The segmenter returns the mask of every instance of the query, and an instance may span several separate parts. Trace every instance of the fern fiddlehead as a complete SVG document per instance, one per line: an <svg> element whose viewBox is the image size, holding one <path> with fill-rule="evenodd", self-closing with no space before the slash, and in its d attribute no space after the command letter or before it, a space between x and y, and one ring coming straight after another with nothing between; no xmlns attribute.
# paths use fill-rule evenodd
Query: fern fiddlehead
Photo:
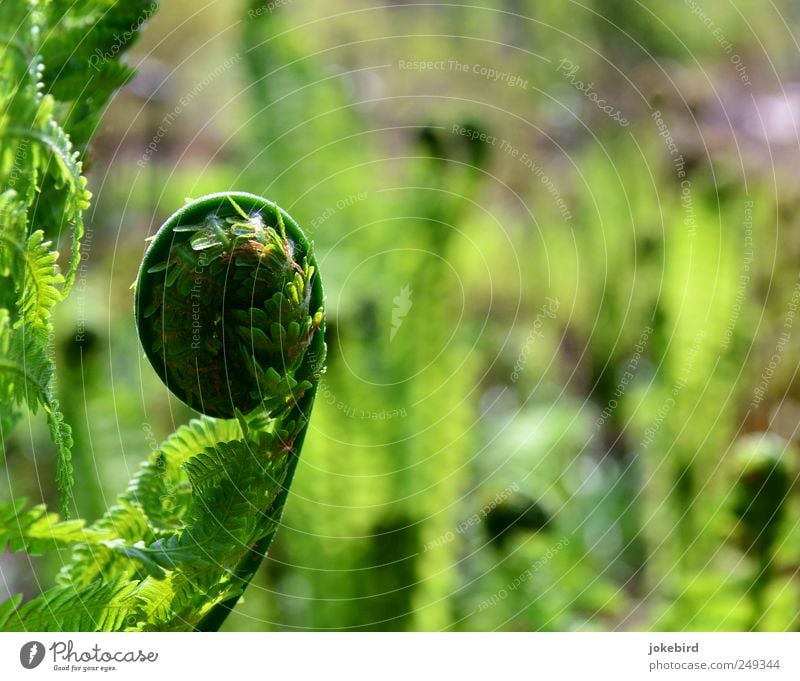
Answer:
<svg viewBox="0 0 800 681"><path fill-rule="evenodd" d="M51 542L73 546L73 559L61 570L58 587L0 617L0 628L37 630L217 630L259 566L277 529L302 444L325 356L323 292L309 242L291 217L270 201L251 194L223 192L192 201L165 222L145 254L136 285L135 314L145 353L162 379L178 398L206 415L181 428L150 457L115 506L89 528L76 521L58 524L40 508L25 512L13 533L0 543L38 551Z"/></svg>
<svg viewBox="0 0 800 681"><path fill-rule="evenodd" d="M155 238L144 259L137 284L136 315L141 341L153 366L170 389L189 406L213 417L234 418L237 410L246 413L262 404L272 413L298 402L311 386L307 376L296 376L322 320L321 294L305 238L290 216L268 201L247 193L214 194L189 204L170 217Z"/></svg>
<svg viewBox="0 0 800 681"><path fill-rule="evenodd" d="M24 604L18 595L0 604L0 631L116 631L217 629L252 577L275 535L304 438L325 354L322 289L310 245L290 216L268 200L246 193L213 194L188 204L166 222L147 250L135 294L137 325L146 355L171 391L203 416L178 429L146 461L115 505L89 527L82 519L64 521L41 505L28 508L24 499L0 504L0 549L34 554L71 548L71 558L59 573L56 586ZM0 173L4 190L0 195L0 445L21 416L17 407L44 408L59 454L58 481L65 515L71 497L70 430L59 410L54 388L54 364L45 351L53 326L50 311L67 294L76 276L85 208L90 204L81 162L106 101L134 73L115 58L100 60L92 70L85 67L96 54L113 54L116 28L142 24L156 9L152 0L72 2L22 0L0 4L0 33L18 26L19 50L0 34ZM68 226L73 242L66 272L62 277L50 240Z"/></svg>
<svg viewBox="0 0 800 681"><path fill-rule="evenodd" d="M272 457L274 465L267 475L266 495L279 490L266 512L268 528L281 512L302 442L325 354L323 295L309 243L293 219L275 204L252 194L228 192L206 196L178 210L159 230L145 256L137 282L136 307L137 326L145 352L162 380L184 403L214 418L239 418L248 444ZM257 539L237 566L238 578L249 581L271 541L272 530ZM219 460L212 456L211 460L197 459L186 464L193 486L202 490L202 481L215 473ZM232 600L205 615L201 628L218 628Z"/></svg>

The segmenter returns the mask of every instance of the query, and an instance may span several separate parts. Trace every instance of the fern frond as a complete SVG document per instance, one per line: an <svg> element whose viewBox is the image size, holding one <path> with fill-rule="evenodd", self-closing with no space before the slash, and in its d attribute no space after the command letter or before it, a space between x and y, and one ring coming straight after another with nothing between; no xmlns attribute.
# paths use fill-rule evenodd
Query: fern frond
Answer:
<svg viewBox="0 0 800 681"><path fill-rule="evenodd" d="M196 496L204 493L210 488L223 482L243 482L242 475L244 471L248 471L249 466L259 467L258 454L251 449L247 442L242 441L222 442L205 449L183 465ZM274 438L271 436L263 442L271 444ZM263 451L270 451L267 445Z"/></svg>
<svg viewBox="0 0 800 681"><path fill-rule="evenodd" d="M39 406L49 402L49 387L53 372L53 365L47 356L38 336L33 333L26 333L25 327L11 331L8 311L0 308L0 395L7 403L19 405L27 404L33 413L37 412Z"/></svg>
<svg viewBox="0 0 800 681"><path fill-rule="evenodd" d="M238 599L247 583L229 574L220 579L216 574L210 578L209 573L203 570L172 572L166 579L159 580L148 577L140 583L136 596L142 611L147 616L142 621L142 630L147 631L182 630L193 630L198 622L217 606L231 599ZM197 600L197 593L203 593L202 603Z"/></svg>
<svg viewBox="0 0 800 681"><path fill-rule="evenodd" d="M71 449L73 445L70 426L66 423L57 400L53 397L50 386L54 369L53 361L46 354L40 333L31 332L24 326L11 330L7 311L0 308L0 399L10 413L11 406L27 404L34 414L40 405L45 410L51 438L57 449L57 486L61 495L61 511L65 518L69 516L69 504L73 482L73 471L71 461Z"/></svg>
<svg viewBox="0 0 800 681"><path fill-rule="evenodd" d="M189 565L193 566L204 565L235 567L250 545L273 529L273 520L264 512L281 490L287 469L286 457L263 458L265 452L253 453L245 441L233 441L225 443L218 443L199 454L186 464L192 487L191 501L185 517L186 526L159 539L149 545L138 543L134 545L115 544L114 549L132 559L140 561L150 574L161 577L163 570L172 570Z"/></svg>
<svg viewBox="0 0 800 681"><path fill-rule="evenodd" d="M69 266L64 279L64 295L68 294L74 282L80 258L80 242L85 230L82 212L90 206L91 193L87 189L87 180L82 174L82 164L68 136L52 116L55 103L50 95L41 98L33 128L10 126L1 132L4 137L26 139L43 148L54 162L46 164L46 169L56 188L65 188L61 193L63 200L57 204L59 215L50 213L49 218L58 225L59 229L64 222L73 227L71 256Z"/></svg>
<svg viewBox="0 0 800 681"><path fill-rule="evenodd" d="M102 576L132 575L144 566L149 573L154 571L147 558L135 547L148 545L185 527L192 493L188 477L182 466L196 454L220 442L231 440L241 436L241 427L236 421L223 421L202 417L182 426L168 438L141 468L119 500L104 516L92 525L91 529L103 534L109 540L117 538L121 541L76 548L72 561L62 569L59 579L62 583L87 584Z"/></svg>
<svg viewBox="0 0 800 681"><path fill-rule="evenodd" d="M153 542L156 536L149 525L149 519L139 506L122 501L117 505L111 508L102 519L88 529L96 534L92 536L103 539L74 546L72 558L62 569L58 576L58 583L76 588L82 588L100 579L130 578L136 570L128 560L121 560L121 553L115 550L114 542L133 545L141 541Z"/></svg>
<svg viewBox="0 0 800 681"><path fill-rule="evenodd" d="M22 279L23 287L19 302L19 317L15 326L26 325L29 330L45 333L49 330L52 307L62 299L62 292L60 288L65 280L58 271L58 253L50 249L50 242L45 241L44 231L38 230L32 233L20 254L25 264L25 272Z"/></svg>
<svg viewBox="0 0 800 681"><path fill-rule="evenodd" d="M56 482L61 502L61 513L65 518L69 517L69 503L71 499L74 482L73 476L72 453L73 440L71 427L67 424L56 399L50 399L45 406L51 439L57 446L57 465Z"/></svg>
<svg viewBox="0 0 800 681"><path fill-rule="evenodd" d="M136 628L141 618L141 611L135 598L138 582L120 579L92 584L82 589L70 587L56 587L18 608L8 616L4 629L8 631L51 631L60 632L85 631L110 632Z"/></svg>
<svg viewBox="0 0 800 681"><path fill-rule="evenodd" d="M13 596L4 602L0 603L0 630L6 630L6 624L15 612L22 600L22 594L18 594Z"/></svg>
<svg viewBox="0 0 800 681"><path fill-rule="evenodd" d="M270 438L274 448L254 450L251 442L240 440L214 441L218 438L242 435L240 423L202 418L182 427L156 451L115 508L90 528L91 541L76 545L71 563L61 571L60 584L79 590L101 579L126 579L137 583L136 600L149 628L193 628L216 606L240 595L249 578L239 574L239 566L255 554L260 562L257 544L276 530L283 503L275 503L283 493L291 461L277 438ZM181 517L173 518L171 525L152 526L143 508L155 503L166 479L189 486Z"/></svg>
<svg viewBox="0 0 800 681"><path fill-rule="evenodd" d="M182 526L192 491L183 465L200 452L219 443L241 438L241 429L237 422L212 419L205 416L199 419L193 419L189 424L182 426L163 443L156 454L146 463L134 478L128 490L123 497L127 502L139 504L156 528L171 529Z"/></svg>
<svg viewBox="0 0 800 681"><path fill-rule="evenodd" d="M165 579L144 579L137 590L136 596L141 606L145 622L163 622L173 618L175 611L175 605L179 595L177 587L179 576L175 574Z"/></svg>
<svg viewBox="0 0 800 681"><path fill-rule="evenodd" d="M119 56L136 42L140 30L157 9L157 4L151 0L72 2L68 0L52 0L47 9L47 23L49 30L43 41L41 50L47 69L43 76L45 89L59 101L62 111L60 117L67 132L76 146L83 150L95 132L101 115L112 94L129 80L134 73L133 69L119 62Z"/></svg>
<svg viewBox="0 0 800 681"><path fill-rule="evenodd" d="M56 514L48 513L44 504L26 508L28 500L22 499L14 503L0 505L0 552L7 548L13 552L24 551L32 555L43 555L46 551L61 547L69 547L79 543L98 543L109 538L110 534L87 528L83 520L61 521Z"/></svg>

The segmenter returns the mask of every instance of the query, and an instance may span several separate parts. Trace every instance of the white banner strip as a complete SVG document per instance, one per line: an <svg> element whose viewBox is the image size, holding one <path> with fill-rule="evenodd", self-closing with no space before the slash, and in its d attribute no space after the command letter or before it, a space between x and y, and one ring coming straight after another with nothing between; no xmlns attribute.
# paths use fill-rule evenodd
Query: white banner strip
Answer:
<svg viewBox="0 0 800 681"><path fill-rule="evenodd" d="M685 678L732 679L800 679L800 634L785 633L767 634L719 633L697 634L601 633L443 633L439 634L365 633L188 634L65 634L31 633L23 634L0 634L0 679L98 678L127 679L180 679L191 673L202 674L201 678L234 681L234 677L276 679L320 679L326 681L418 681L456 678L460 680L574 678L626 680Z"/></svg>

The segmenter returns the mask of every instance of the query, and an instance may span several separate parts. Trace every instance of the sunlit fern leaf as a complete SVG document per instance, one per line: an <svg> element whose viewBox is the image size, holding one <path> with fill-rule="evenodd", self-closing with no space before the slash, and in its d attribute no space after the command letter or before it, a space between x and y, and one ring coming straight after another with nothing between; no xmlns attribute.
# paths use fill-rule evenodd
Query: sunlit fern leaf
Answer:
<svg viewBox="0 0 800 681"><path fill-rule="evenodd" d="M52 395L50 387L54 367L45 350L41 335L29 330L24 326L11 330L7 311L0 308L0 395L7 411L14 405L27 404L34 414L41 405L45 410L51 437L57 448L57 486L61 494L61 513L68 518L68 505L73 484L71 457L72 438L70 427L65 421L57 400Z"/></svg>
<svg viewBox="0 0 800 681"><path fill-rule="evenodd" d="M63 215L56 226L60 229L62 220L72 227L72 250L69 267L65 277L65 295L70 290L75 278L80 257L80 242L84 232L83 211L89 207L91 194L86 188L87 180L82 174L82 165L78 154L68 136L54 117L55 100L48 95L41 98L35 124L35 130L28 130L11 127L6 131L7 135L15 134L28 137L32 142L37 143L49 152L51 162L46 164L46 168L56 187L64 187Z"/></svg>
<svg viewBox="0 0 800 681"><path fill-rule="evenodd" d="M108 534L86 528L83 520L61 521L57 514L49 513L44 505L26 508L27 500L21 499L13 503L0 504L0 552L7 548L13 552L24 551L32 555L40 555L56 547L69 547L79 543L99 542L107 538Z"/></svg>
<svg viewBox="0 0 800 681"><path fill-rule="evenodd" d="M262 470L266 471L267 462L259 464L259 457L263 456L263 452L256 452L245 441L221 442L200 453L184 464L195 496L198 498L211 487L225 481L232 482L242 480L242 470L249 466L259 467L263 466Z"/></svg>
<svg viewBox="0 0 800 681"><path fill-rule="evenodd" d="M11 116L6 125L0 126L0 137L5 145L10 140L19 146L23 142L31 147L40 149L43 153L35 157L37 161L30 162L24 170L32 175L34 183L42 180L37 180L41 166L50 182L59 192L58 211L47 211L47 205L39 206L34 202L30 209L30 219L35 226L58 232L64 223L72 227L72 249L69 267L64 281L64 292L68 293L74 281L80 257L80 241L84 233L83 211L89 207L91 195L86 186L87 182L82 173L81 163L68 136L53 117L54 101L51 96L40 97L37 93L38 105L32 121L20 120L20 116Z"/></svg>
<svg viewBox="0 0 800 681"><path fill-rule="evenodd" d="M4 629L8 631L58 631L62 632L81 631L114 632L136 627L140 617L135 596L139 582L120 579L108 581L100 581L79 590L69 587L56 587L20 607L8 617Z"/></svg>
<svg viewBox="0 0 800 681"><path fill-rule="evenodd" d="M186 458L195 480L190 507L185 516L186 525L155 540L144 522L139 522L140 532L126 532L122 526L140 510L140 506L116 507L94 526L110 532L113 520L116 539L99 539L100 534L92 535L93 542L77 548L74 557L74 572L62 571L62 584L81 589L93 573L106 579L127 579L139 584L135 594L137 605L129 604L135 618L143 615L146 628L191 628L216 605L241 594L246 582L237 576L235 569L252 550L253 544L275 529L281 508L271 508L281 490L287 464L285 456L271 456L269 451L250 452L246 441L216 442L200 450L205 462L195 467L187 446L202 446L222 435L231 436L241 431L238 422L201 419L179 430L151 459L151 463L166 453L174 464ZM265 516L265 509L271 509L271 515Z"/></svg>
<svg viewBox="0 0 800 681"><path fill-rule="evenodd" d="M142 609L145 621L152 623L165 621L174 616L174 606L176 599L177 591L175 582L181 577L176 573L165 579L146 579L142 582L137 590L136 595Z"/></svg>
<svg viewBox="0 0 800 681"><path fill-rule="evenodd" d="M4 602L0 603L0 630L5 630L6 624L12 616L22 600L22 594L18 594L13 596Z"/></svg>
<svg viewBox="0 0 800 681"><path fill-rule="evenodd" d="M126 547L132 547L141 542L146 545L171 536L186 525L186 514L191 500L192 492L188 477L182 465L198 453L218 443L241 437L241 427L237 421L226 421L202 417L182 426L166 440L142 467L118 501L105 515L90 527L94 531L124 540L115 544L78 546L74 552L72 561L64 566L59 576L61 583L87 584L101 576L131 575L144 564L134 559L143 555L139 550L127 551Z"/></svg>
<svg viewBox="0 0 800 681"><path fill-rule="evenodd" d="M64 416L56 399L50 399L45 406L51 439L57 446L57 461L56 484L59 491L61 502L61 512L64 517L69 517L69 505L74 484L72 458L72 449L73 443L71 427L66 422Z"/></svg>
<svg viewBox="0 0 800 681"><path fill-rule="evenodd" d="M26 325L29 331L48 332L52 308L62 299L61 287L65 280L58 271L58 253L50 249L50 242L44 241L44 231L38 230L31 234L21 255L25 263L25 270L22 280L23 288L19 303L20 315L15 326Z"/></svg>
<svg viewBox="0 0 800 681"><path fill-rule="evenodd" d="M148 577L139 584L136 594L140 606L147 617L142 620L142 630L149 631L180 630L192 630L203 617L218 604L241 595L245 584L230 574L221 579L216 574L210 580L208 572L200 570L185 570L180 572L173 572L165 579L159 580ZM202 603L198 603L196 594L201 591L204 595Z"/></svg>
<svg viewBox="0 0 800 681"><path fill-rule="evenodd" d="M161 528L173 528L181 526L191 492L187 475L182 465L207 448L222 442L232 441L242 437L241 429L237 421L226 421L202 417L182 426L164 442L134 478L123 498L140 505L155 526Z"/></svg>
<svg viewBox="0 0 800 681"><path fill-rule="evenodd" d="M58 576L58 583L78 588L86 587L98 579L130 578L138 569L108 542L115 539L131 545L141 541L152 542L156 536L149 525L148 518L139 506L122 501L117 505L111 508L100 521L89 528L94 537L102 537L102 541L80 544L74 547L71 560L64 565Z"/></svg>
<svg viewBox="0 0 800 681"><path fill-rule="evenodd" d="M166 571L202 566L226 570L233 569L249 551L252 544L274 530L278 512L272 517L265 513L282 489L287 469L286 456L268 457L265 451L253 452L245 441L233 441L208 447L186 464L192 485L192 498L185 517L185 526L148 544L143 541L131 542L106 542L107 547L139 564L150 576L163 579Z"/></svg>
<svg viewBox="0 0 800 681"><path fill-rule="evenodd" d="M0 396L11 404L22 405L27 404L33 413L37 412L39 406L47 403L49 396L49 387L53 372L53 367L35 333L25 333L25 327L12 331L7 310L0 309Z"/></svg>

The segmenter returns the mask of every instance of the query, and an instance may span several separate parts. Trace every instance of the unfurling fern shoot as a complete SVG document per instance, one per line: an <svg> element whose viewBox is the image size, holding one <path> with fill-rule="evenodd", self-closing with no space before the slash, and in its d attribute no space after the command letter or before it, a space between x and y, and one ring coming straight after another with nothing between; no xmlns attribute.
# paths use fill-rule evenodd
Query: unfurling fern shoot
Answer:
<svg viewBox="0 0 800 681"><path fill-rule="evenodd" d="M174 394L189 406L212 417L233 418L237 412L248 413L262 405L271 416L299 402L312 385L321 360L322 292L306 239L292 218L269 200L245 193L220 193L193 201L170 217L156 235L145 256L137 281L136 318L142 344L157 373ZM319 361L306 361L312 344L316 346L311 355Z"/></svg>
<svg viewBox="0 0 800 681"><path fill-rule="evenodd" d="M252 577L275 534L301 448L325 356L323 291L309 243L291 216L269 200L248 193L230 192L210 195L191 202L171 216L158 231L146 253L136 283L135 312L138 331L147 357L170 390L190 407L217 419L236 419L242 436L231 441L220 441L180 464L191 486L191 497L179 519L185 526L147 546L120 547L118 552L143 565L151 575L142 585L145 597L149 597L149 580L195 579L217 585L217 597L204 599L203 607L189 618L177 609L167 614L162 626L208 630L217 629ZM169 475L170 462L157 461L154 481L158 487L162 471ZM149 493L146 485L135 482L131 491L137 500Z"/></svg>
<svg viewBox="0 0 800 681"><path fill-rule="evenodd" d="M21 630L169 631L218 629L251 580L276 533L300 452L325 356L323 292L309 242L291 217L271 201L247 193L222 193L192 201L166 221L147 250L136 284L135 315L145 353L169 388L188 405L206 415L182 427L154 452L109 512L87 528L82 522L58 523L51 517L43 528L44 508L7 510L14 523L6 523L0 505L0 544L36 552L46 540L72 547L72 559L62 567L57 586L18 608L18 598L0 605L0 629Z"/></svg>
<svg viewBox="0 0 800 681"><path fill-rule="evenodd" d="M325 356L323 293L310 245L293 219L271 201L247 193L222 193L191 202L168 219L149 246L137 281L135 304L138 331L146 353L160 377L181 400L204 415L179 428L142 465L128 487L102 517L88 526L82 519L62 522L43 505L28 508L24 498L0 504L0 554L7 549L33 554L71 549L71 559L64 561L55 586L24 603L20 594L0 603L0 631L166 631L218 629L251 580L277 530L300 453ZM112 58L88 70L84 66L97 51L118 53L117 32L150 16L155 6L152 1L65 3L17 0L0 3L0 29L12 27L15 39L0 43L0 181L0 423L3 438L22 417L19 407L44 407L59 454L58 478L64 512L71 503L70 431L60 412L54 389L54 364L45 351L53 328L51 310L72 287L78 267L84 213L90 198L76 148L84 153L107 100L134 72ZM48 229L71 227L73 253L64 277L59 272Z"/></svg>

